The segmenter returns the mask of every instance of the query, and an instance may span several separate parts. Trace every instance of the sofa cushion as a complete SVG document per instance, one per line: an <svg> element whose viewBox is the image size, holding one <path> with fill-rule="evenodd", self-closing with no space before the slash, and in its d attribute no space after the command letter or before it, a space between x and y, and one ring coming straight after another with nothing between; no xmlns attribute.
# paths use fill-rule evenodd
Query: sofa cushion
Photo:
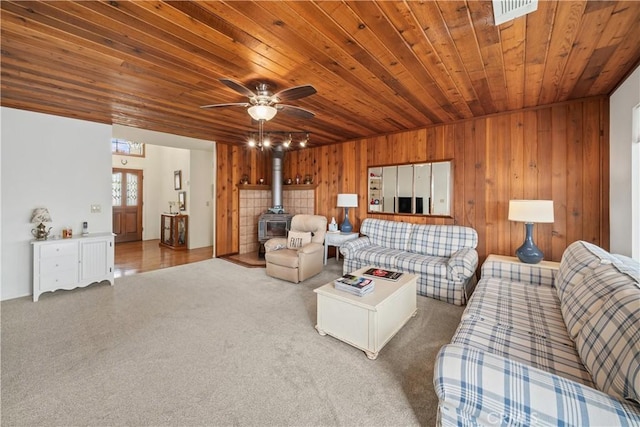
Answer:
<svg viewBox="0 0 640 427"><path fill-rule="evenodd" d="M576 338L577 349L598 388L602 391L620 398L640 403L640 284L631 282L611 293L600 309L595 312L580 330Z"/></svg>
<svg viewBox="0 0 640 427"><path fill-rule="evenodd" d="M449 257L456 252L464 248L476 248L478 241L477 232L473 229L468 227L448 225L414 225L411 230L407 246L407 250L410 252L432 256L445 257Z"/></svg>
<svg viewBox="0 0 640 427"><path fill-rule="evenodd" d="M586 272L583 277L583 280L568 288L564 295L565 295L561 310L570 337L575 340L579 332L592 315L600 309L612 293L616 292L621 288L630 283L634 282L634 277L626 272L627 268L622 265L614 264L603 264L597 266L593 269Z"/></svg>
<svg viewBox="0 0 640 427"><path fill-rule="evenodd" d="M400 222L366 218L361 224L360 233L369 237L371 244L390 249L399 250L406 250L412 224Z"/></svg>
<svg viewBox="0 0 640 427"><path fill-rule="evenodd" d="M640 282L640 264L635 260L627 256L619 254L612 254L616 259L615 263L621 266L623 271L627 274L631 275L635 281Z"/></svg>
<svg viewBox="0 0 640 427"><path fill-rule="evenodd" d="M560 312L560 304L554 288L510 281L506 279L490 278L483 278L477 287L466 310L463 314L463 318L481 319L481 320L535 335L569 346L573 347L574 345L567 332L563 318Z"/></svg>
<svg viewBox="0 0 640 427"><path fill-rule="evenodd" d="M602 264L610 264L618 259L603 249L593 244L582 241L576 241L570 245L563 254L555 283L561 303L563 303L564 295L574 284L579 283L583 280L583 276L590 270Z"/></svg>
<svg viewBox="0 0 640 427"><path fill-rule="evenodd" d="M486 259L481 268L481 278L494 277L530 284L534 286L538 285L541 286L554 287L555 279L557 272L557 268L553 268L544 264L528 264L520 262L512 262L512 257L497 255L492 255Z"/></svg>
<svg viewBox="0 0 640 427"><path fill-rule="evenodd" d="M429 276L447 277L447 266L448 258L424 255L406 252L402 252L396 256L396 262L399 269L410 273L421 274Z"/></svg>
<svg viewBox="0 0 640 427"><path fill-rule="evenodd" d="M463 318L453 338L452 343L465 345L508 358L593 387L593 382L589 373L584 366L575 348L544 337L505 325L498 324L480 319Z"/></svg>
<svg viewBox="0 0 640 427"><path fill-rule="evenodd" d="M362 266L369 265L382 268L393 269L398 269L397 265L398 256L406 252L399 250L393 250L385 247L374 245L370 245L365 247L364 247L357 252L357 263Z"/></svg>

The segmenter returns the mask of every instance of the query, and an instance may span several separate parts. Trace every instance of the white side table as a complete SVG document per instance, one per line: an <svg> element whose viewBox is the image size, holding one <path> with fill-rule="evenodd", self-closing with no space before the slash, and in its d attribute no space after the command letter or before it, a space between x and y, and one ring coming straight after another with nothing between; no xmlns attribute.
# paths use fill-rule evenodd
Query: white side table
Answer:
<svg viewBox="0 0 640 427"><path fill-rule="evenodd" d="M559 262L548 261L544 260L537 264L527 264L522 262L516 257L512 256L498 255L494 254L490 254L485 261L497 261L501 262L515 265L530 266L534 266L538 267L558 271L560 264Z"/></svg>
<svg viewBox="0 0 640 427"><path fill-rule="evenodd" d="M325 236L324 257L324 265L328 264L327 263L328 251L328 247L332 246L336 247L336 260L339 260L339 247L344 243L348 241L357 239L359 237L359 233L355 232L351 233L331 232L327 232Z"/></svg>

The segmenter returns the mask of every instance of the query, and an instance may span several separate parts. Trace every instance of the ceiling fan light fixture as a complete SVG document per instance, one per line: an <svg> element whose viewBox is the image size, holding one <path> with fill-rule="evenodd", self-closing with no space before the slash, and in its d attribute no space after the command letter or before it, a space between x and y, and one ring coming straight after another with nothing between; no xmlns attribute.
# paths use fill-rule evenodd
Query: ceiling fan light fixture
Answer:
<svg viewBox="0 0 640 427"><path fill-rule="evenodd" d="M251 117L255 120L259 121L261 120L268 121L274 118L278 110L274 107L269 105L255 105L248 108L248 112Z"/></svg>

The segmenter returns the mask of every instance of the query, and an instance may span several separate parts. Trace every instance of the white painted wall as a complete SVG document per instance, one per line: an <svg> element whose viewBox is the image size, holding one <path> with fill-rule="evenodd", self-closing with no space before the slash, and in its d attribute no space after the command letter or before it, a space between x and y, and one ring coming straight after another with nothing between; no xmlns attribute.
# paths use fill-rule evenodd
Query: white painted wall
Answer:
<svg viewBox="0 0 640 427"><path fill-rule="evenodd" d="M15 109L0 107L0 301L32 294L32 279L31 230L35 226L29 222L34 207L46 206L52 214L52 235L61 235L61 227L70 226L75 234L81 234L82 221L88 221L90 232L112 232L111 185L111 171L113 164L123 167L118 158L112 160L110 140L113 136L148 143L147 152L158 158L158 164L151 166L142 159L127 157L127 167L145 170L145 203L155 206L157 213L144 218L146 238L159 238L159 211L168 210L168 200L177 200L177 191L173 189L173 170L183 169L183 185L188 193L187 200L190 218L198 208L196 227L198 238L189 247L210 246L215 240L212 233L214 229L212 184L215 178L214 142L125 127L101 124ZM191 203L189 185L197 175L200 195ZM102 205L101 213L90 213L92 203ZM199 210L200 205L205 205L209 197L209 209ZM161 191L153 187L156 182L162 186ZM209 235L210 239L205 245L203 235ZM195 155L189 150L199 150Z"/></svg>
<svg viewBox="0 0 640 427"><path fill-rule="evenodd" d="M83 221L88 221L90 232L112 232L111 189L111 126L107 125L1 107L0 114L2 118L1 141L1 204L2 208L1 225L1 268L0 299L4 300L32 294L32 279L31 230L35 226L30 223L31 213L35 207L44 206L48 208L53 220L51 233L60 236L62 227L71 226L75 235L81 233ZM101 204L101 213L91 213L91 204Z"/></svg>
<svg viewBox="0 0 640 427"><path fill-rule="evenodd" d="M178 202L178 190L174 190L173 174L175 170L182 170L184 191L188 191L185 178L189 172L189 164L190 150L152 145L145 145L145 157L136 157L112 155L112 167L123 169L138 169L143 170L143 240L160 239L160 214L169 212L169 200ZM124 159L127 165L121 164ZM182 213L188 214L190 212L186 211Z"/></svg>
<svg viewBox="0 0 640 427"><path fill-rule="evenodd" d="M432 191L433 197L432 203L433 209L432 213L436 215L450 215L451 210L452 190L451 163L449 162L437 162L432 163L433 185Z"/></svg>
<svg viewBox="0 0 640 427"><path fill-rule="evenodd" d="M640 216L639 211L640 177L639 164L640 149L633 136L633 110L640 102L640 67L638 67L610 97L610 251L633 257L640 261Z"/></svg>
<svg viewBox="0 0 640 427"><path fill-rule="evenodd" d="M173 179L173 171L182 170L183 191L187 192L187 211L182 212L189 215L189 236L188 245L189 249L211 246L215 243L214 229L214 219L215 142L118 125L113 125L113 137L146 143L146 156L144 161L134 157L114 156L114 167L126 167L116 165L123 157L128 160L127 167L145 170L144 193L143 240L159 239L160 214L169 210L169 200L178 201L178 190L174 190Z"/></svg>
<svg viewBox="0 0 640 427"><path fill-rule="evenodd" d="M157 193L157 208L156 223L151 226L157 229L157 237L153 238L159 238L160 217L159 212L169 213L169 201L178 202L178 191L186 191L188 196L190 192L189 184L191 175L190 170L190 151L188 150L166 147L157 147L159 152L159 170L160 174L158 178L159 185L156 189ZM174 171L181 171L181 177L182 185L181 190L175 190L174 181ZM191 214L188 207L189 197L187 197L187 210L182 212L187 215ZM192 232L191 218L189 218L189 236Z"/></svg>
<svg viewBox="0 0 640 427"><path fill-rule="evenodd" d="M189 190L187 196L187 209L190 214L189 221L189 226L190 230L188 243L190 249L211 246L213 245L214 221L213 196L214 190L214 179L212 171L214 170L214 154L212 151L190 150L190 175Z"/></svg>

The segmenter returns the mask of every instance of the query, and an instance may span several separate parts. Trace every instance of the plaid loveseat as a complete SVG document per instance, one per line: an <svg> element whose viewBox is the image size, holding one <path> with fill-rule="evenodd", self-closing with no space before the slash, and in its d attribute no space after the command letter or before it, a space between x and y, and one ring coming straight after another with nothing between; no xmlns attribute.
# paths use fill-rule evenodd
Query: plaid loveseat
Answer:
<svg viewBox="0 0 640 427"><path fill-rule="evenodd" d="M509 263L489 260L483 264L481 277L451 343L443 347L437 356L434 373L434 386L439 399L438 418L439 425L453 426L468 425L499 425L520 426L543 425L586 426L640 426L640 264L628 258L613 255L594 245L579 240L567 248L557 271L534 265Z"/></svg>
<svg viewBox="0 0 640 427"><path fill-rule="evenodd" d="M475 230L469 227L441 225L419 225L407 223L367 218L361 224L360 233L364 236L341 245L340 251L344 256L343 270L345 274L366 266L372 266L410 273L418 275L417 286L418 294L458 305L463 305L476 282L475 272L478 260L476 249L478 238Z"/></svg>

